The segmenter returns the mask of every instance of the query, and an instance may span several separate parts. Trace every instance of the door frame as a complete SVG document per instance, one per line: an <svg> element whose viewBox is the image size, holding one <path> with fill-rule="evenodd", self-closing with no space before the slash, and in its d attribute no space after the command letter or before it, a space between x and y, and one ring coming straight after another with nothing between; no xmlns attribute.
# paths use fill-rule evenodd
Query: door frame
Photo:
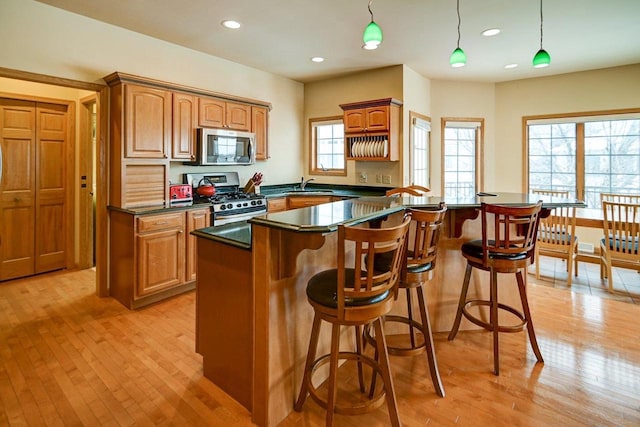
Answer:
<svg viewBox="0 0 640 427"><path fill-rule="evenodd" d="M95 248L94 241L94 181L93 177L95 158L93 141L98 139L96 121L96 134L92 135L92 125L93 105L96 104L96 116L97 114L97 96L94 94L80 99L78 112L79 118L79 163L78 167L79 175L79 187L78 208L79 216L78 220L79 226L79 241L78 268L83 269L94 267L94 252Z"/></svg>
<svg viewBox="0 0 640 427"><path fill-rule="evenodd" d="M96 158L96 223L95 242L96 252L95 256L96 262L96 294L101 297L109 296L108 273L108 213L107 209L108 191L108 176L109 172L108 157L108 115L109 89L105 84L92 83L7 68L0 67L0 77L15 79L92 91L96 91L97 113Z"/></svg>

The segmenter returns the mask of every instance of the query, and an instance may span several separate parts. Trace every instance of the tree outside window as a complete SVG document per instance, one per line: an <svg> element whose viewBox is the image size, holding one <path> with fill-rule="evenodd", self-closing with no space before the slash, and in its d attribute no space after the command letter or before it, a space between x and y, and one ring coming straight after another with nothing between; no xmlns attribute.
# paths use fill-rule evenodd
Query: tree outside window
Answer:
<svg viewBox="0 0 640 427"><path fill-rule="evenodd" d="M321 175L346 175L345 148L344 126L342 116L337 117L319 118L310 119L311 171L312 174Z"/></svg>

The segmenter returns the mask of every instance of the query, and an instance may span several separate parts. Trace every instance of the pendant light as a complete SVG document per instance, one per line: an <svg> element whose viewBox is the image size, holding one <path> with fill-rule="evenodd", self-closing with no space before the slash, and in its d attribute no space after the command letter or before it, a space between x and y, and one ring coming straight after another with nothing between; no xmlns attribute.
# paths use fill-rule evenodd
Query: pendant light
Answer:
<svg viewBox="0 0 640 427"><path fill-rule="evenodd" d="M373 17L373 13L371 9L371 5L373 0L370 0L368 4L368 9L371 16L371 21L366 27L363 34L363 40L364 44L363 48L369 50L377 49L381 43L383 37L381 28L375 22Z"/></svg>
<svg viewBox="0 0 640 427"><path fill-rule="evenodd" d="M463 67L466 63L466 55L460 47L460 25L461 21L460 17L459 2L461 0L457 0L457 7L458 25L457 30L458 34L457 47L453 52L450 57L450 63L452 67Z"/></svg>
<svg viewBox="0 0 640 427"><path fill-rule="evenodd" d="M543 17L542 4L542 0L540 0L540 49L535 55L533 59L533 64L534 68L541 68L546 67L550 65L550 56L548 52L542 48L543 38Z"/></svg>

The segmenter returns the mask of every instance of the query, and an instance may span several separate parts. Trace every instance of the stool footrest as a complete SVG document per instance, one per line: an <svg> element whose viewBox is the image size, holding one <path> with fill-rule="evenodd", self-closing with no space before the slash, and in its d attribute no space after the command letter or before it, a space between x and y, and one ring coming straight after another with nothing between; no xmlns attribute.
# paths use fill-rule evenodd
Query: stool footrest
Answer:
<svg viewBox="0 0 640 427"><path fill-rule="evenodd" d="M493 331L493 326L488 322L482 320L478 317L470 312L468 309L475 306L491 306L491 301L474 299L476 300L468 300L463 307L462 312L465 317L470 321L475 324L482 327L487 330ZM520 320L520 324L505 326L507 325L498 325L498 332L508 332L510 333L522 331L527 324L524 314L520 311L513 307L502 303L498 303L498 309L511 313Z"/></svg>
<svg viewBox="0 0 640 427"><path fill-rule="evenodd" d="M383 385L375 396L370 397L371 393L367 393L367 400L358 405L342 406L336 403L334 411L339 414L350 415L357 415L369 412L379 407L385 402L386 392ZM309 395L317 404L326 410L327 408L327 400L321 397L317 389L313 384L313 377L317 369L330 361L330 354L326 354L321 357L316 359L311 369L311 380L309 386ZM355 352L338 352L338 360L348 359L363 363L369 366L376 371L377 375L382 375L382 372L376 361L372 358L363 354L359 354Z"/></svg>
<svg viewBox="0 0 640 427"><path fill-rule="evenodd" d="M404 324L410 326L419 332L422 339L414 344L408 343L406 347L402 347L391 345L387 340L387 350L390 355L401 356L413 356L423 352L426 348L424 337L422 333L423 329L423 325L419 322L415 320L411 320L407 317L395 315L386 315L384 318L384 323L395 322ZM376 343L375 337L371 336L369 325L364 328L364 338L367 342L375 347Z"/></svg>

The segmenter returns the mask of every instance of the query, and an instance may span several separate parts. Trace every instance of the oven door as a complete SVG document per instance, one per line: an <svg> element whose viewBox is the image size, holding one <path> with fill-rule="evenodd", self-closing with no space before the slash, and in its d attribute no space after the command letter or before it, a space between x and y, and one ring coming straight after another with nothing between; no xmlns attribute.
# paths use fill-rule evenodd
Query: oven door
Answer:
<svg viewBox="0 0 640 427"><path fill-rule="evenodd" d="M217 226L226 224L234 222L245 221L256 216L262 215L266 214L266 210L262 210L258 211L248 212L228 215L221 215L219 212L213 213L213 226Z"/></svg>

